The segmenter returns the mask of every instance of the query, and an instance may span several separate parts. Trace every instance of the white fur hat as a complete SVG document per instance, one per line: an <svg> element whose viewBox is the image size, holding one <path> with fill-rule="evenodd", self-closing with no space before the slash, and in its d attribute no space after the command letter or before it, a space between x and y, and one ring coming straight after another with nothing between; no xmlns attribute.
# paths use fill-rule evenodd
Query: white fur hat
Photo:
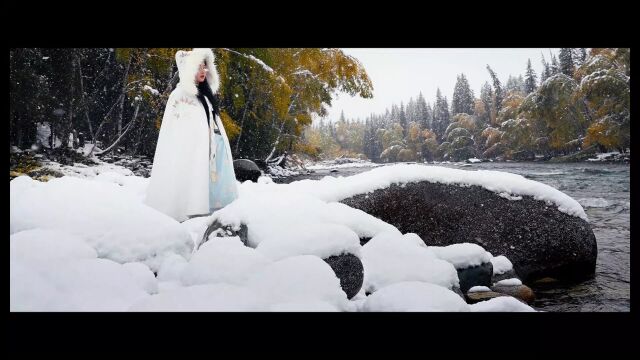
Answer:
<svg viewBox="0 0 640 360"><path fill-rule="evenodd" d="M209 70L206 75L206 79L213 93L217 92L219 88L219 77L214 62L215 58L211 48L195 48L191 51L185 51L181 50L177 51L175 57L178 68L180 81L178 85L182 87L185 91L194 95L197 95L198 91L195 77L202 62L206 60L206 65Z"/></svg>

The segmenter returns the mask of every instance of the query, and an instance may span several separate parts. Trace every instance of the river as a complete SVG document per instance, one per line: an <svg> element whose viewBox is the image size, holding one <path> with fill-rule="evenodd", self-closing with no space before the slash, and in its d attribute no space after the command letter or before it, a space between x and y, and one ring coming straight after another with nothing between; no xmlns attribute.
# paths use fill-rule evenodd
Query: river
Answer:
<svg viewBox="0 0 640 360"><path fill-rule="evenodd" d="M598 163L494 162L484 162L472 164L437 164L443 166L468 170L492 170L510 172L552 186L577 200L584 207L597 240L598 252L595 278L576 284L530 285L536 293L537 299L531 305L538 310L556 312L607 312L630 311L630 164L608 163ZM348 176L370 170L372 167L342 167L333 169L320 169L311 174L289 177L276 181L283 183L304 179L320 179L326 176Z"/></svg>

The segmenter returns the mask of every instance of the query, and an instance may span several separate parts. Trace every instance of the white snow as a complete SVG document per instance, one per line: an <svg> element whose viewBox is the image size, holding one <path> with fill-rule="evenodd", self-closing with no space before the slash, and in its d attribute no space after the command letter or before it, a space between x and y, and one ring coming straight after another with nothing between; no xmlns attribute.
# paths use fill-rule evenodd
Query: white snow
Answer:
<svg viewBox="0 0 640 360"><path fill-rule="evenodd" d="M334 306L326 302L322 301L310 301L308 302L289 302L276 304L269 307L269 311L284 312L338 312L339 310Z"/></svg>
<svg viewBox="0 0 640 360"><path fill-rule="evenodd" d="M149 294L154 294L159 292L158 282L153 272L145 264L138 262L133 262L129 263L126 263L122 265L125 270L128 271L131 276L136 283Z"/></svg>
<svg viewBox="0 0 640 360"><path fill-rule="evenodd" d="M273 183L260 184L247 181L241 185L239 199L211 215L209 221L219 220L223 224L231 225L238 229L242 223L248 226L248 244L274 260L293 255L314 255L324 258L333 255L350 253L360 257L360 247L359 238L364 236L371 237L383 231L398 230L391 225L361 211L342 204L325 202L306 194L295 192L287 192L286 188Z"/></svg>
<svg viewBox="0 0 640 360"><path fill-rule="evenodd" d="M264 311L265 305L258 296L254 292L247 288L223 283L215 284L199 285L164 291L156 295L150 296L132 305L129 311L140 312L173 312L192 311L196 312L215 311L233 311L237 312L252 311Z"/></svg>
<svg viewBox="0 0 640 360"><path fill-rule="evenodd" d="M620 157L621 153L617 151L612 152L602 153L597 153L595 158L590 158L585 161L594 162L601 162L609 160L612 160Z"/></svg>
<svg viewBox="0 0 640 360"><path fill-rule="evenodd" d="M471 311L474 312L535 312L535 310L531 307L512 297L506 296L501 296L469 305Z"/></svg>
<svg viewBox="0 0 640 360"><path fill-rule="evenodd" d="M263 269L270 262L261 253L251 248L244 246L238 237L227 237L217 238L213 237L208 242L204 243L194 255L186 266L181 275L181 280L184 285L194 285L223 282L231 284L244 285L249 277Z"/></svg>
<svg viewBox="0 0 640 360"><path fill-rule="evenodd" d="M45 228L63 231L81 237L96 250L99 258L107 258L120 263L142 261L153 270L157 270L164 256L173 253L189 257L194 244L187 232L173 219L141 203L139 197L117 184L71 177L56 178L44 183L33 180L26 176L20 176L10 182L10 234L37 228Z"/></svg>
<svg viewBox="0 0 640 360"><path fill-rule="evenodd" d="M115 168L76 166L67 176L42 183L25 176L10 181L10 311L285 311L467 311L471 308L451 289L459 284L455 266L465 267L496 259L477 245L461 244L445 247L428 247L416 233L401 234L397 228L363 212L335 202L346 190L328 185L343 185L351 192L359 182L369 189L378 181L355 177L277 185L264 176L259 183L240 183L238 200L209 216L191 219L180 223L142 203L149 180ZM348 253L361 258L365 271L363 288L350 302L341 288L339 280L323 258ZM240 224L248 225L248 247L237 237L212 237L198 249L194 249L208 225L216 220L239 229ZM359 238L372 238L365 246L359 246Z"/></svg>
<svg viewBox="0 0 640 360"><path fill-rule="evenodd" d="M462 269L480 265L489 262L491 258L490 254L484 250L481 246L470 243L458 243L460 244L455 244L444 247L439 247L433 246L429 247L437 257L453 264L456 269Z"/></svg>
<svg viewBox="0 0 640 360"><path fill-rule="evenodd" d="M471 163L478 163L483 162L479 159L475 158L469 158L467 161Z"/></svg>
<svg viewBox="0 0 640 360"><path fill-rule="evenodd" d="M420 240L420 244L416 240L417 235L413 234L402 235L399 231L382 233L374 237L362 247L362 260L365 272L363 286L367 292L374 292L379 289L392 284L407 281L419 281L437 284L449 288L460 285L456 270L451 263L438 259L434 253Z"/></svg>
<svg viewBox="0 0 640 360"><path fill-rule="evenodd" d="M125 311L134 303L149 296L147 293L122 265L106 259L88 259L66 260L56 259L39 262L26 262L19 258L10 258L10 311Z"/></svg>
<svg viewBox="0 0 640 360"><path fill-rule="evenodd" d="M91 259L97 257L97 253L92 247L88 246L82 238L62 231L37 228L18 232L10 236L10 259L21 259L22 261L37 262L53 259L67 260L80 259Z"/></svg>
<svg viewBox="0 0 640 360"><path fill-rule="evenodd" d="M493 285L502 286L517 286L522 285L522 283L520 279L516 278L509 278L511 279L506 279L499 281Z"/></svg>
<svg viewBox="0 0 640 360"><path fill-rule="evenodd" d="M416 281L408 281L394 284L383 288L368 297L363 306L363 311L388 312L459 312L469 311L469 307L462 298L452 291L444 287L437 285Z"/></svg>
<svg viewBox="0 0 640 360"><path fill-rule="evenodd" d="M369 171L346 177L333 177L327 176L320 180L301 180L287 184L287 191L296 191L310 194L326 201L338 201L355 195L361 194L388 187L394 183L399 184L411 182L427 181L448 184L455 184L465 186L476 185L497 193L506 193L515 196L522 196L527 195L550 204L555 204L559 211L588 220L587 216L579 203L568 195L548 185L528 179L520 175L505 172L484 170L464 170L418 164L397 164L375 168Z"/></svg>
<svg viewBox="0 0 640 360"><path fill-rule="evenodd" d="M160 93L159 91L155 89L148 85L144 85L143 88L145 90L149 92L154 95L159 95Z"/></svg>
<svg viewBox="0 0 640 360"><path fill-rule="evenodd" d="M322 301L332 305L341 310L345 309L348 301L346 295L341 289L339 280L329 265L318 257L309 255L303 255L284 259L273 263L251 276L248 282L248 286L271 303L282 303L291 302L302 303Z"/></svg>
<svg viewBox="0 0 640 360"><path fill-rule="evenodd" d="M518 200L522 200L522 196L514 196L506 192L502 192L498 194L501 197L509 200L513 200L517 201Z"/></svg>
<svg viewBox="0 0 640 360"><path fill-rule="evenodd" d="M503 255L499 255L501 256L493 257L491 258L491 262L493 266L493 274L495 275L499 275L507 272L513 269L513 266L511 262Z"/></svg>
<svg viewBox="0 0 640 360"><path fill-rule="evenodd" d="M468 293L481 292L489 292L493 291L489 288L485 286L474 286L467 291Z"/></svg>
<svg viewBox="0 0 640 360"><path fill-rule="evenodd" d="M274 70L263 62L263 61L257 58L252 55L247 55L248 58L252 60L258 64L266 71L272 73L274 73ZM284 82L284 79L281 80Z"/></svg>

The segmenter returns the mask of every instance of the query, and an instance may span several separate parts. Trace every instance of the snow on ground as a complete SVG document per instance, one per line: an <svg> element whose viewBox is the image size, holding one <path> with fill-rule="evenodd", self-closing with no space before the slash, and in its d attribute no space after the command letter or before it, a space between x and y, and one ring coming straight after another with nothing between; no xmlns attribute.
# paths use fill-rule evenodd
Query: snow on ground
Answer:
<svg viewBox="0 0 640 360"><path fill-rule="evenodd" d="M463 312L470 311L469 307L462 298L452 291L444 287L437 285L416 281L408 281L394 284L383 288L368 297L363 306L363 311L390 312Z"/></svg>
<svg viewBox="0 0 640 360"><path fill-rule="evenodd" d="M464 269L470 267L477 266L490 261L491 257L489 253L484 250L481 246L469 243L460 243L442 247L433 246L429 247L437 257L453 264L456 269Z"/></svg>
<svg viewBox="0 0 640 360"><path fill-rule="evenodd" d="M433 251L426 247L416 234L407 234L403 235L398 232L385 232L374 237L362 247L362 260L365 273L363 287L368 292L373 292L392 284L407 281L419 281L436 284L448 288L459 285L459 281L455 267L451 263L437 258Z"/></svg>
<svg viewBox="0 0 640 360"><path fill-rule="evenodd" d="M240 183L240 197L235 202L211 215L179 223L142 203L149 180L127 172L99 166L93 169L74 166L80 170L67 172L74 175L40 182L21 175L10 182L10 311L468 311L469 307L450 289L459 284L455 267L485 261L488 255L483 249L466 244L446 248L427 247L417 234L400 234L397 228L356 209L332 201L337 195L328 196L327 180L315 181L316 191L309 191L309 185L276 184L270 181ZM365 270L365 281L359 294L350 301L340 287L340 282L323 258L344 253L354 254L362 260ZM215 220L238 227L242 222L249 227L249 247L243 245L239 237L211 238L196 251L195 246L210 223ZM372 238L365 246L360 246L359 240L362 236ZM365 183L360 176L349 187ZM333 191L342 194L343 190L338 188Z"/></svg>
<svg viewBox="0 0 640 360"><path fill-rule="evenodd" d="M501 296L469 305L470 310L473 312L536 312L533 308L523 303L515 298L507 296Z"/></svg>
<svg viewBox="0 0 640 360"><path fill-rule="evenodd" d="M522 285L522 283L520 279L516 278L509 278L511 279L506 279L499 281L493 285L504 286L517 286Z"/></svg>
<svg viewBox="0 0 640 360"><path fill-rule="evenodd" d="M216 220L239 229L241 223L248 226L248 244L273 260L295 255L315 255L322 258L348 253L360 256L360 237L371 237L383 231L398 231L395 227L361 211L339 203L328 203L307 194L294 192L287 192L285 184L267 183L263 184L247 181L241 186L239 199L210 216L210 223Z"/></svg>
<svg viewBox="0 0 640 360"><path fill-rule="evenodd" d="M499 275L507 272L513 269L513 266L511 262L503 255L502 255L495 257L491 257L491 262L493 266L493 274L495 275Z"/></svg>
<svg viewBox="0 0 640 360"><path fill-rule="evenodd" d="M141 261L156 271L164 256L173 253L189 258L193 247L193 242L187 231L171 218L141 203L141 199L117 183L91 180L66 176L45 182L34 181L27 176L20 176L10 182L10 234L37 228L59 230L82 238L95 250L100 258L106 258L120 263Z"/></svg>
<svg viewBox="0 0 640 360"><path fill-rule="evenodd" d="M597 153L595 158L590 158L585 161L594 162L600 162L610 160L615 160L621 156L621 152L615 151L613 152L601 153Z"/></svg>

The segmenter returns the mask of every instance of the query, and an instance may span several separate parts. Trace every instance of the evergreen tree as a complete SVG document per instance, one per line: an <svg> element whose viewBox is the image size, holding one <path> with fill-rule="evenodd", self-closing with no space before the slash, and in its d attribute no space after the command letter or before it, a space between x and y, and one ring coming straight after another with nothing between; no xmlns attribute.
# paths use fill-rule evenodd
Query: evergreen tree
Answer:
<svg viewBox="0 0 640 360"><path fill-rule="evenodd" d="M492 112L494 112L493 96L493 92L491 86L488 82L485 82L481 90L480 99L483 103L486 113L486 117L481 120L485 123L491 122L495 117L495 115L492 116Z"/></svg>
<svg viewBox="0 0 640 360"><path fill-rule="evenodd" d="M560 72L570 77L573 77L574 71L574 67L571 48L561 48L559 53L560 67Z"/></svg>
<svg viewBox="0 0 640 360"><path fill-rule="evenodd" d="M551 61L550 72L551 76L553 76L559 73L560 73L560 67L559 67L557 59L555 55L550 53L551 55Z"/></svg>
<svg viewBox="0 0 640 360"><path fill-rule="evenodd" d="M572 51L572 57L575 69L579 68L585 61L586 59L586 49L584 48L573 48Z"/></svg>
<svg viewBox="0 0 640 360"><path fill-rule="evenodd" d="M531 93L536 90L537 87L536 82L536 75L533 69L532 68L530 59L528 59L525 80L525 92L527 95Z"/></svg>
<svg viewBox="0 0 640 360"><path fill-rule="evenodd" d="M452 101L452 114L465 113L470 115L473 114L474 106L474 101L475 97L464 74L457 77L457 81L455 85L454 90Z"/></svg>
<svg viewBox="0 0 640 360"><path fill-rule="evenodd" d="M547 63L545 59L543 54L541 54L542 56L542 61L543 69L541 75L541 79L540 83L542 84L545 80L551 76L551 71L549 63Z"/></svg>
<svg viewBox="0 0 640 360"><path fill-rule="evenodd" d="M407 120L402 101L401 104L399 114L399 121L401 128L402 126L402 131L403 139L405 139L407 135Z"/></svg>
<svg viewBox="0 0 640 360"><path fill-rule="evenodd" d="M500 82L495 72L487 65L487 69L493 81L494 90L495 98L494 105L497 113L502 107L502 102L504 98L503 90Z"/></svg>

